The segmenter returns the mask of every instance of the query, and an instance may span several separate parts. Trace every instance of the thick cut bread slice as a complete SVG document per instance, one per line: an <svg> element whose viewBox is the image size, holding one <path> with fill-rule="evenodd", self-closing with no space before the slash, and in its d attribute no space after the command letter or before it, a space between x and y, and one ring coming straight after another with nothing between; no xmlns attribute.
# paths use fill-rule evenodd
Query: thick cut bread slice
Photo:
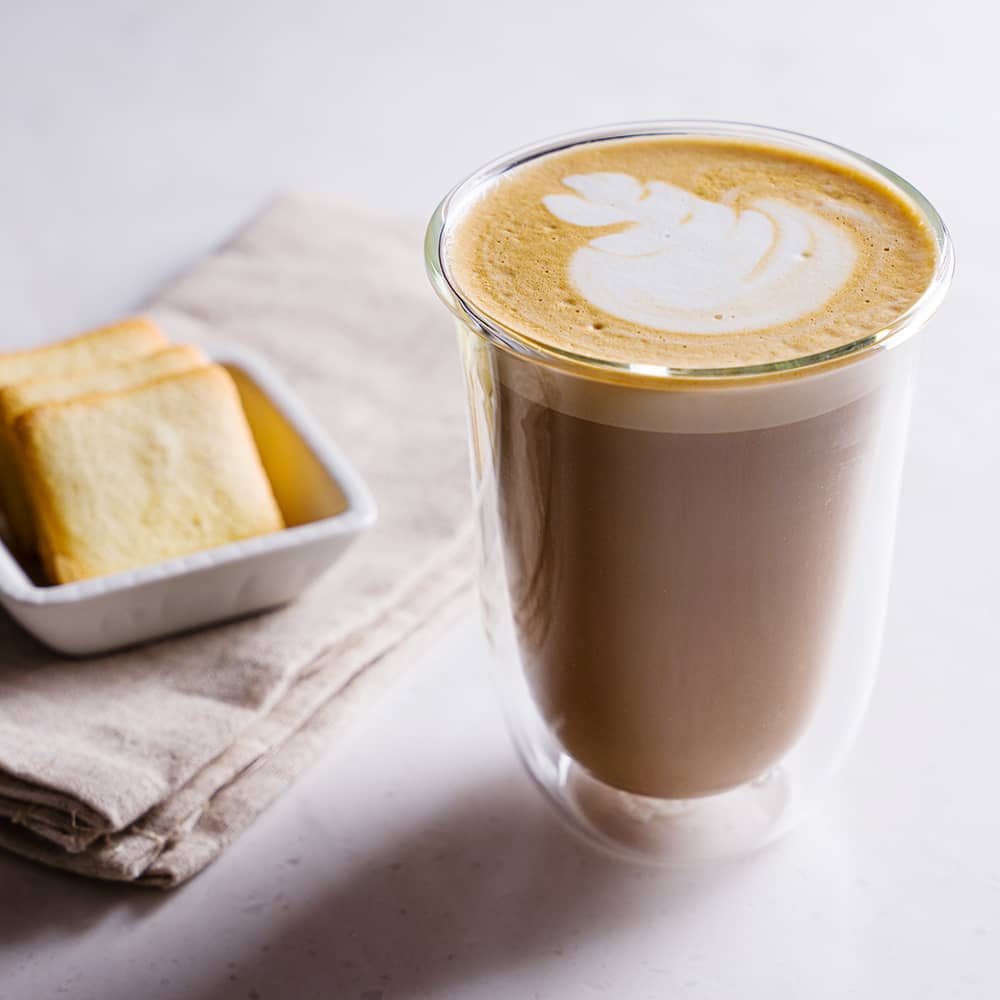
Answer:
<svg viewBox="0 0 1000 1000"><path fill-rule="evenodd" d="M167 346L167 339L153 321L137 317L106 327L85 333L66 341L16 353L0 354L0 386L41 378L59 377L81 371L118 363L158 351Z"/></svg>
<svg viewBox="0 0 1000 1000"><path fill-rule="evenodd" d="M210 365L114 393L94 395L36 408L14 420L14 430L21 449L26 491L32 507L43 566L52 583L64 583L139 567L283 528L283 522L231 377L219 365Z"/></svg>
<svg viewBox="0 0 1000 1000"><path fill-rule="evenodd" d="M31 409L45 404L65 401L84 395L119 391L140 384L207 365L210 361L201 349L191 345L172 345L152 353L106 367L76 372L65 376L30 380L0 388L0 414L9 422Z"/></svg>
<svg viewBox="0 0 1000 1000"><path fill-rule="evenodd" d="M0 388L0 499L15 546L22 556L29 557L34 554L35 544L33 522L22 482L23 478L13 424L17 417L40 405L68 400L88 394L121 390L169 375L208 365L207 357L196 346L172 346L111 367L91 369L60 377L27 381Z"/></svg>

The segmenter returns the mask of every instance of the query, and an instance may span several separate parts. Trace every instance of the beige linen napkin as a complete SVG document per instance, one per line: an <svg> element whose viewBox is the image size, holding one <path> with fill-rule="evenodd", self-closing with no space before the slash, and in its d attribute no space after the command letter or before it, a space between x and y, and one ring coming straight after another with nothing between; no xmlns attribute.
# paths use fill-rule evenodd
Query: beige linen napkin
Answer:
<svg viewBox="0 0 1000 1000"><path fill-rule="evenodd" d="M298 774L321 754L365 704L438 633L467 595L471 565L466 526L468 498L461 377L446 318L428 288L420 263L420 233L413 227L366 218L313 197L293 196L279 200L230 244L174 285L149 310L175 340L208 342L219 336L251 346L276 366L365 476L379 504L379 519L330 572L293 604L276 612L98 659L71 662L43 649L0 612L0 845L31 858L89 876L164 886L179 884L209 864Z"/></svg>

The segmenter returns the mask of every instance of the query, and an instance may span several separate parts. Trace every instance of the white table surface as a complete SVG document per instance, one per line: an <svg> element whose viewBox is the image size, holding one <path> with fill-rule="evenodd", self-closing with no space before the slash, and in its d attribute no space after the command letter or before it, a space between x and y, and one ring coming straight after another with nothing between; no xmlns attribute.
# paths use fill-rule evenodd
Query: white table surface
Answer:
<svg viewBox="0 0 1000 1000"><path fill-rule="evenodd" d="M881 678L858 746L823 811L781 844L746 862L695 873L659 875L605 861L568 837L517 766L491 694L478 627L471 612L386 700L200 878L170 895L90 883L0 856L0 998L153 998L588 998L971 998L1000 997L1000 734L999 323L1000 86L993 7L984 3L732 2L419 2L42 2L0 9L0 346L65 335L128 310L225 238L275 191L294 186L326 190L375 209L424 217L450 183L492 155L547 134L607 121L670 116L751 119L820 134L882 159L924 189L950 223L958 249L959 277L927 343L902 506L897 564Z"/></svg>

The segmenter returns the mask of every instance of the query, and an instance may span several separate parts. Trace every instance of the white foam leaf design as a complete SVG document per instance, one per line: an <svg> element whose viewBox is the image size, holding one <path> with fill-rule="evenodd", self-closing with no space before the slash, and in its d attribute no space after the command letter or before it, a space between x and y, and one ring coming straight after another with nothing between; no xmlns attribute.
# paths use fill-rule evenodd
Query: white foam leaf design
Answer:
<svg viewBox="0 0 1000 1000"><path fill-rule="evenodd" d="M602 226L630 220L627 212L610 205L595 204L574 195L552 195L545 199L546 207L559 218L577 225L587 227Z"/></svg>
<svg viewBox="0 0 1000 1000"><path fill-rule="evenodd" d="M560 220L586 228L632 223L620 231L595 237L575 252L570 263L571 278L579 291L595 306L611 314L653 328L695 333L728 333L766 328L791 322L817 310L849 279L855 264L856 250L851 234L821 213L778 197L757 198L741 211L725 203L699 198L688 190L656 180L645 184L626 174L600 172L566 177L562 183L577 194L553 194L543 199L546 208Z"/></svg>

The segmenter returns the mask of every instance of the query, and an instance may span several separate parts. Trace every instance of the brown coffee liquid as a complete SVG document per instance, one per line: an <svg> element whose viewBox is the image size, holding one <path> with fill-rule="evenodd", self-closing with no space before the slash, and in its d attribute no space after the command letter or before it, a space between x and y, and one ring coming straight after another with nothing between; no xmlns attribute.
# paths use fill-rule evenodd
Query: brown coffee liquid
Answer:
<svg viewBox="0 0 1000 1000"><path fill-rule="evenodd" d="M849 550L847 533L870 467L878 430L879 397L872 394L830 413L782 426L728 433L680 434L608 426L558 412L503 387L498 404L497 459L502 534L521 654L529 684L551 729L569 753L601 781L632 792L666 798L705 796L756 778L782 757L806 724L826 670L838 594Z"/></svg>

